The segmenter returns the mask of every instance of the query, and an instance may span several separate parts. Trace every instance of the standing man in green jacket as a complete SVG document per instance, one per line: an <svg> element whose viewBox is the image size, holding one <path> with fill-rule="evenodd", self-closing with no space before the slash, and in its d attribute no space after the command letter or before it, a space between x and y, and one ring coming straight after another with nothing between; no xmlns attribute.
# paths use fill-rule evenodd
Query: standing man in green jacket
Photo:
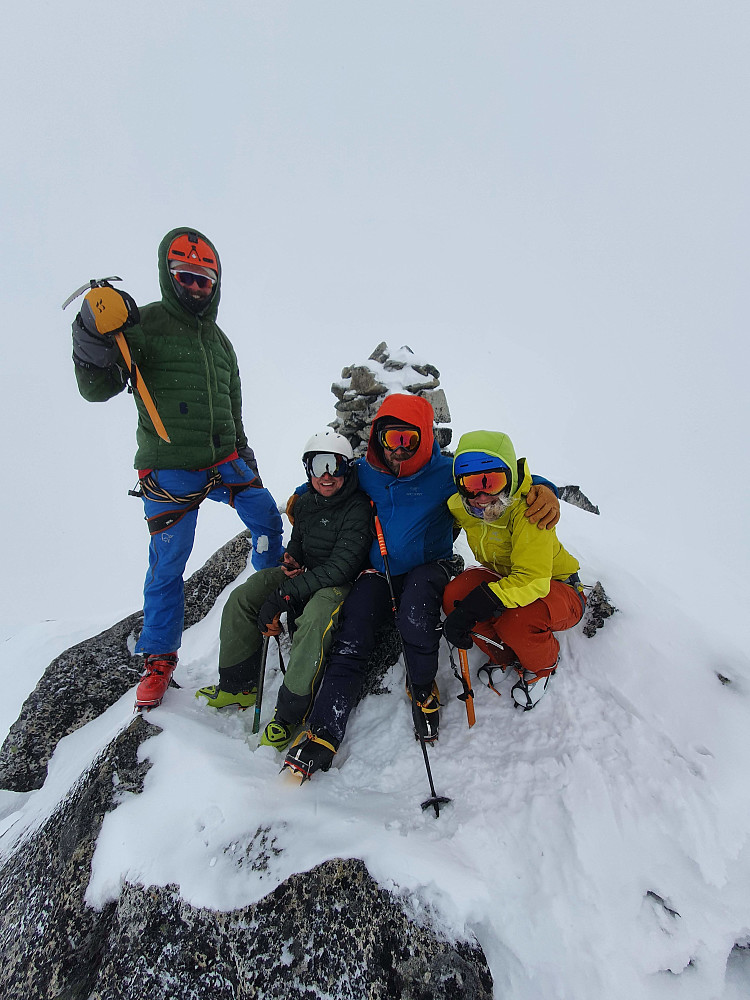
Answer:
<svg viewBox="0 0 750 1000"><path fill-rule="evenodd" d="M360 571L369 565L368 555L372 537L370 500L360 489L351 446L347 439L328 428L308 440L302 457L311 489L299 496L294 508L293 530L281 567L259 571L233 591L224 608L220 633L219 684L200 689L195 695L216 709L234 705L244 709L255 704L261 653L261 635L280 634L280 614L287 611L287 624L294 620L292 650L272 721L267 724L259 742L283 751L291 740L295 730L309 714L344 599Z"/></svg>
<svg viewBox="0 0 750 1000"><path fill-rule="evenodd" d="M128 370L138 369L159 413L153 421L142 399L137 379L134 385L138 419L135 461L150 534L149 567L144 587L144 626L135 650L145 656L145 670L136 692L136 707L147 708L160 704L176 665L184 621L183 572L192 549L199 505L205 497L233 505L253 537L252 563L256 570L278 565L282 552L282 523L276 504L261 482L243 426L240 378L234 348L216 322L220 294L221 265L215 248L204 234L183 227L166 234L159 247L158 260L161 300L138 309L129 295L111 287L89 291L73 324L73 356L79 391L90 402L105 401L120 393L128 383ZM115 337L124 332L133 365L126 364Z"/></svg>

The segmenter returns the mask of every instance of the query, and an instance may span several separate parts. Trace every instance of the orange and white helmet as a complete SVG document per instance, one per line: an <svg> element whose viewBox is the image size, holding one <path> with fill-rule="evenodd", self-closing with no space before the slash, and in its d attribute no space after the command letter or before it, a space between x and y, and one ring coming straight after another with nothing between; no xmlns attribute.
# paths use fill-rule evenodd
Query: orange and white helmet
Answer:
<svg viewBox="0 0 750 1000"><path fill-rule="evenodd" d="M170 270L178 270L183 267L190 271L191 265L200 268L199 273L209 272L209 276L215 281L218 275L218 264L215 253L208 243L194 232L188 231L177 236L171 243L167 252L167 259Z"/></svg>

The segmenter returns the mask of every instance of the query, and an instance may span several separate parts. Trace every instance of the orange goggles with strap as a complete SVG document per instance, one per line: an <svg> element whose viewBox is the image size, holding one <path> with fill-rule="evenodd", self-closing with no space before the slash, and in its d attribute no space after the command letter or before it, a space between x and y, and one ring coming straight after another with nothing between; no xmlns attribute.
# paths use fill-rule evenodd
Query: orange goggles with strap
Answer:
<svg viewBox="0 0 750 1000"><path fill-rule="evenodd" d="M403 448L408 451L414 451L418 448L420 441L420 433L418 429L411 428L387 427L380 432L379 436L379 440L382 447L389 451L395 451Z"/></svg>
<svg viewBox="0 0 750 1000"><path fill-rule="evenodd" d="M481 493L492 495L500 494L509 483L509 477L506 471L500 469L462 475L456 479L457 490L468 499L473 499Z"/></svg>

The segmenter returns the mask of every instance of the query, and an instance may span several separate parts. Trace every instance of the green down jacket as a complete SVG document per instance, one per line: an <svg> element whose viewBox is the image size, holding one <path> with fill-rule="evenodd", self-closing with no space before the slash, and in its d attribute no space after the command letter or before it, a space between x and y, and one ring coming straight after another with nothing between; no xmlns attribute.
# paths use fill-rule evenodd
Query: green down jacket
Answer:
<svg viewBox="0 0 750 1000"><path fill-rule="evenodd" d="M175 237L190 230L182 228L169 232L159 244L158 259L161 300L140 308L140 323L126 330L125 335L133 357L153 398L171 441L167 443L159 438L139 396L134 394L138 412L137 447L134 462L135 469L203 469L219 463L247 443L241 415L241 386L236 355L229 340L216 323L220 295L221 267L217 253L218 278L213 295L203 313L196 316L181 305L174 289L167 261L167 251ZM99 370L76 365L76 377L81 395L90 402L104 401L120 393L126 386L124 365Z"/></svg>
<svg viewBox="0 0 750 1000"><path fill-rule="evenodd" d="M287 551L299 564L306 567L306 572L285 581L279 590L301 606L319 589L351 583L368 563L368 553L372 538L370 501L358 487L357 467L352 467L341 489L331 497L323 497L312 488L300 495L294 507L294 524Z"/></svg>

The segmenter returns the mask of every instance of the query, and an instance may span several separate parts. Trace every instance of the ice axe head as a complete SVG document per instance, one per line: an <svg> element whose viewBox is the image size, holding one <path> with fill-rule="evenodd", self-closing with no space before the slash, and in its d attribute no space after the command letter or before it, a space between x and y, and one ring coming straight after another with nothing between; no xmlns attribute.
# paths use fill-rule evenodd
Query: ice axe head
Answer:
<svg viewBox="0 0 750 1000"><path fill-rule="evenodd" d="M62 305L63 310L72 302L82 294L91 289L98 287L107 287L111 281L121 281L122 279L116 275L103 278L97 279L91 279L79 288L68 297Z"/></svg>

